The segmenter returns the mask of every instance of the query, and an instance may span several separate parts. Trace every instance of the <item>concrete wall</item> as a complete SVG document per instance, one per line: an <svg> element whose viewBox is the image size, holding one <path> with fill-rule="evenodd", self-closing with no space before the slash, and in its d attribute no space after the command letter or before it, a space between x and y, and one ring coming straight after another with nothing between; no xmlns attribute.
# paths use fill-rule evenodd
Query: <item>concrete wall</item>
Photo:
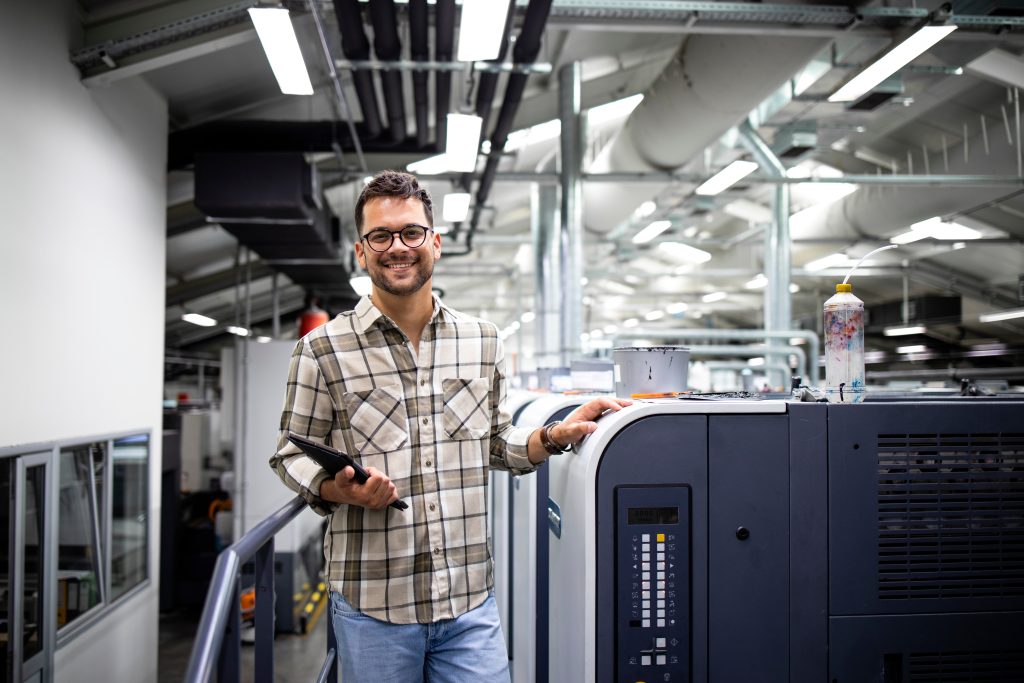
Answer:
<svg viewBox="0 0 1024 683"><path fill-rule="evenodd" d="M157 664L157 586L163 335L164 326L166 103L149 85L136 79L98 91L83 87L68 55L75 40L74 2L45 0L38 2L5 2L0 12L0 244L0 446L136 430L151 431L150 584L55 654L56 681L155 681Z"/></svg>

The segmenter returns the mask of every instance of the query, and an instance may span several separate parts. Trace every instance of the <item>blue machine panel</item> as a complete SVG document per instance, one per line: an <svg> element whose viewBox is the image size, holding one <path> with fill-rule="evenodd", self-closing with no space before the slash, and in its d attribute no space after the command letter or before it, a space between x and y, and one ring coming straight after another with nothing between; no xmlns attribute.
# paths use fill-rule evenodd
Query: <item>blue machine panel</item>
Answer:
<svg viewBox="0 0 1024 683"><path fill-rule="evenodd" d="M689 602L690 489L685 486L641 486L616 488L616 581L617 681L637 681L650 680L684 682L689 680Z"/></svg>

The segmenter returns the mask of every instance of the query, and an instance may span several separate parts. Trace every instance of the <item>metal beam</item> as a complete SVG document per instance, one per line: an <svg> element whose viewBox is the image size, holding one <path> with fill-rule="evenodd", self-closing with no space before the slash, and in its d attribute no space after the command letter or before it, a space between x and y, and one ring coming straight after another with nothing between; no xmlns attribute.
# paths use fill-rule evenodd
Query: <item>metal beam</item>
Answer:
<svg viewBox="0 0 1024 683"><path fill-rule="evenodd" d="M461 61L441 61L425 60L421 61L405 60L384 61L374 60L338 60L333 63L338 69L355 70L373 70L378 71L389 70L412 71L442 71L463 72L467 70L468 63ZM540 62L519 64L512 62L472 62L472 70L478 72L540 74L550 74L552 70L552 64Z"/></svg>
<svg viewBox="0 0 1024 683"><path fill-rule="evenodd" d="M238 276L243 272L245 268L230 268L205 276L191 279L167 288L165 305L168 307L181 304L220 291L232 288L236 285ZM254 262L250 265L252 281L258 279L272 275L273 271L266 263Z"/></svg>

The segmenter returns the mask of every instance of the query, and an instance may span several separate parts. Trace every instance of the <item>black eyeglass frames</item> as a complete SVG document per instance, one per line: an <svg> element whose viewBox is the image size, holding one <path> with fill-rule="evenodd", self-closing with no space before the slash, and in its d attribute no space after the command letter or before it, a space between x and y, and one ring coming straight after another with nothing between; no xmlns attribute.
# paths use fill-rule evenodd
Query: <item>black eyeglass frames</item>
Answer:
<svg viewBox="0 0 1024 683"><path fill-rule="evenodd" d="M427 235L431 228L414 224L409 224L399 230L390 230L383 228L376 228L361 237L371 249L377 252L386 252L391 248L395 235L398 235L404 245L409 248L417 248L425 242Z"/></svg>

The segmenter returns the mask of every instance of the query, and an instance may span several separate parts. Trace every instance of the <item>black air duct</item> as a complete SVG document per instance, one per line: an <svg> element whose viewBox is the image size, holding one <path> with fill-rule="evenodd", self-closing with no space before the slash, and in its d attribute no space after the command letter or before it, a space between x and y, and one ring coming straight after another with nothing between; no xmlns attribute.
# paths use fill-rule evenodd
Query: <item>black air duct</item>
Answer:
<svg viewBox="0 0 1024 683"><path fill-rule="evenodd" d="M443 62L452 61L453 53L455 22L455 0L437 0L436 4L435 31L435 60ZM446 143L447 117L450 107L452 74L448 71L441 70L435 74L436 97L435 102L435 137L438 150L443 150Z"/></svg>
<svg viewBox="0 0 1024 683"><path fill-rule="evenodd" d="M428 27L427 4L426 0L410 0L409 5L410 27L410 55L413 61L429 61ZM413 71L413 83L414 109L417 145L427 146L429 139L428 115L429 111L428 92L428 71Z"/></svg>
<svg viewBox="0 0 1024 683"><path fill-rule="evenodd" d="M369 0L369 12L374 31L374 52L380 61L397 61L401 59L401 46L397 29L397 17L393 0ZM389 69L382 72L384 98L389 124L390 140L397 143L406 137L406 127L403 94L402 71Z"/></svg>
<svg viewBox="0 0 1024 683"><path fill-rule="evenodd" d="M364 61L369 59L369 43L364 32L359 0L336 0L333 4L341 37L342 50L347 59ZM368 137L376 137L381 133L382 127L372 72L358 69L351 72L363 119L364 126Z"/></svg>

